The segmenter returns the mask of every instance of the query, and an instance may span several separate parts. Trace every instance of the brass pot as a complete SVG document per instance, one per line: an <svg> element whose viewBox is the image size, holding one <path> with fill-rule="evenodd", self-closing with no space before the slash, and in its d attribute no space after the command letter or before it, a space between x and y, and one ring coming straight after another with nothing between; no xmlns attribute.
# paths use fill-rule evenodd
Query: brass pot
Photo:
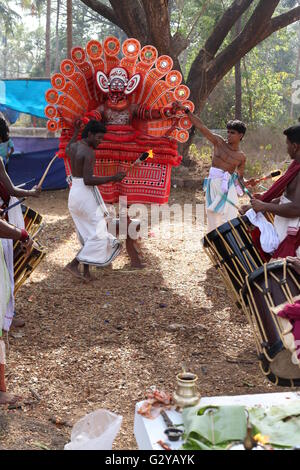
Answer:
<svg viewBox="0 0 300 470"><path fill-rule="evenodd" d="M173 393L173 398L177 406L181 408L192 406L198 405L200 398L200 394L197 392L196 383L198 380L198 375L188 372L183 372L176 375L177 381L177 391Z"/></svg>

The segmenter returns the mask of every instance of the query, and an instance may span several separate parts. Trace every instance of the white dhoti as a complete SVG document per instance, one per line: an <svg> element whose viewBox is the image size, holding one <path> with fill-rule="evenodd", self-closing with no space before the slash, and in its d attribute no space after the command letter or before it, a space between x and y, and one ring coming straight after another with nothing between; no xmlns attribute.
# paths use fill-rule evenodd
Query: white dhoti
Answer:
<svg viewBox="0 0 300 470"><path fill-rule="evenodd" d="M257 213L251 208L246 214L246 215L252 224L260 229L260 243L262 248L265 253L274 253L282 242L285 240L288 235L296 235L300 228L300 218L289 218L276 215L274 219L274 226L269 222L261 212ZM280 205L290 203L291 201L283 195L280 199ZM300 258L300 246L295 253Z"/></svg>
<svg viewBox="0 0 300 470"><path fill-rule="evenodd" d="M75 224L79 240L82 245L82 248L77 255L76 258L80 263L102 267L109 265L118 255L120 251L120 243L113 235L108 232L105 217L108 213L100 193L97 187L89 186L85 185L83 178L78 178L72 177L72 184L69 195L68 206L72 217Z"/></svg>
<svg viewBox="0 0 300 470"><path fill-rule="evenodd" d="M15 311L14 286L14 271L13 248L13 240L9 239L1 239L2 243L4 258L6 265L10 281L10 297L6 312L4 319L3 329L6 331L9 331ZM8 211L8 219L9 223L15 226L20 229L24 229L24 220L20 204ZM9 206L13 204L19 200L15 197L11 197L9 202Z"/></svg>
<svg viewBox="0 0 300 470"><path fill-rule="evenodd" d="M212 167L210 170L209 176L204 183L204 189L206 192L206 208L208 224L208 232L212 231L229 220L232 220L238 216L238 209L235 207L238 203L238 191L241 189L236 185L238 178L237 174L230 175L229 173L217 168Z"/></svg>
<svg viewBox="0 0 300 470"><path fill-rule="evenodd" d="M288 235L296 235L300 229L300 217L292 218L289 219L284 217L278 216L276 215L274 219L274 226L278 235L280 243L282 243ZM286 204L291 202L284 194L280 199L280 204ZM296 251L296 256L300 258L300 246Z"/></svg>
<svg viewBox="0 0 300 470"><path fill-rule="evenodd" d="M2 336L2 331L8 303L10 298L11 291L10 290L10 284L9 277L4 258L3 250L1 240L0 241L0 364L5 364L5 343L1 340Z"/></svg>

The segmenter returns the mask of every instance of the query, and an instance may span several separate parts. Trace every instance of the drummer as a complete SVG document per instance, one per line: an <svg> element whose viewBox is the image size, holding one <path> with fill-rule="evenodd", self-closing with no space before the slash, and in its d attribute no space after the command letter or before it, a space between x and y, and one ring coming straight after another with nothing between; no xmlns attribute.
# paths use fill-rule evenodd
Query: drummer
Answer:
<svg viewBox="0 0 300 470"><path fill-rule="evenodd" d="M25 230L21 230L14 226L9 224L5 221L0 219L0 405L7 404L11 404L16 402L18 398L7 393L6 389L5 378L5 344L3 340L3 334L5 318L11 294L11 285L9 275L3 253L2 242L5 240L19 240L23 246L24 250L28 253L30 252L33 242Z"/></svg>
<svg viewBox="0 0 300 470"><path fill-rule="evenodd" d="M270 250L263 249L268 253L271 253L274 259L290 256L295 256L300 257L300 124L289 128L284 131L284 135L286 136L287 150L292 162L285 174L278 180L277 180L267 192L252 199L250 206L243 206L240 212L245 213L251 206L260 218L263 225L259 227L259 217L255 220L250 219L252 223L260 228L260 242L265 236L264 245L270 244ZM262 214L267 213L275 214L273 232L269 230L270 226ZM274 248L274 239L276 243Z"/></svg>
<svg viewBox="0 0 300 470"><path fill-rule="evenodd" d="M14 186L6 171L1 157L0 159L0 210L11 205L17 201L16 197L39 197L41 190L37 187L35 187L31 190L24 190ZM21 319L13 318L14 314L14 277L13 254L13 241L10 239L3 239L2 242L3 251L6 264L10 279L11 287L10 291L11 293L10 299L5 318L5 329L8 330L13 321L13 326L19 327L24 325L24 321ZM8 211L7 221L20 229L24 229L24 222L21 205L19 205Z"/></svg>
<svg viewBox="0 0 300 470"><path fill-rule="evenodd" d="M193 125L214 145L214 151L212 161L212 166L209 173L209 177L204 181L204 189L206 193L206 206L208 225L208 232L212 231L229 220L236 218L238 214L238 196L242 196L243 192L239 184L238 177L243 181L246 158L245 154L240 149L240 145L246 132L246 126L242 121L236 120L227 122L227 141L218 135L211 132L204 124L199 117L196 116L187 108L178 103L178 109L183 109L188 116Z"/></svg>

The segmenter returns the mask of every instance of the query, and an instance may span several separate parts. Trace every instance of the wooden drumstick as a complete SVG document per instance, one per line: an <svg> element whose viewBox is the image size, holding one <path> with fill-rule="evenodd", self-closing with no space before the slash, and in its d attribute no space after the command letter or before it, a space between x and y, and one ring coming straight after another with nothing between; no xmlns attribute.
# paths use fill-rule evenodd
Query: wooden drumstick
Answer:
<svg viewBox="0 0 300 470"><path fill-rule="evenodd" d="M227 202L233 206L238 210L240 209L236 204L227 197L226 196L226 201L224 202ZM223 198L222 199L224 198L224 194L220 192L219 191L219 195Z"/></svg>
<svg viewBox="0 0 300 470"><path fill-rule="evenodd" d="M57 157L57 155L55 155L52 159L48 165L37 186L39 188L41 188L44 181L52 165Z"/></svg>

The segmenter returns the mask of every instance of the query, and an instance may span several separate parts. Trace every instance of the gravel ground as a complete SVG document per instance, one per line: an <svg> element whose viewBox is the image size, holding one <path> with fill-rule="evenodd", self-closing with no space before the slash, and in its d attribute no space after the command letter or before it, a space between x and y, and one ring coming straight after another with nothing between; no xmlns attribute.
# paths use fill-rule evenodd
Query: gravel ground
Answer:
<svg viewBox="0 0 300 470"><path fill-rule="evenodd" d="M70 215L67 208L67 191L44 192L39 200L30 200L28 204L44 216L45 228L39 238L49 254L20 290L17 297L17 311L27 322L23 329L13 330L9 336L10 348L7 369L8 390L25 398L21 408L11 410L2 407L0 411L0 449L61 449L70 439L71 426L87 413L100 408L108 409L122 415L123 419L121 430L114 445L115 449L136 449L136 444L133 432L134 409L136 402L142 400L146 390L153 385L168 391L174 391L176 374L180 371L183 363L192 371L199 375L199 389L202 396L230 395L285 391L268 382L259 370L252 332L243 314L234 306L221 281L201 247L200 241L204 234L203 224L190 226L181 240L179 236L180 224L174 221L174 231L169 239L160 237L157 226L151 229L149 238L141 243L141 249L147 267L143 270L131 270L125 251L115 260L111 268L94 271L95 281L87 286L62 269L75 255L79 247ZM172 190L170 203L202 203L202 193L195 191ZM33 397L37 394L40 402Z"/></svg>

